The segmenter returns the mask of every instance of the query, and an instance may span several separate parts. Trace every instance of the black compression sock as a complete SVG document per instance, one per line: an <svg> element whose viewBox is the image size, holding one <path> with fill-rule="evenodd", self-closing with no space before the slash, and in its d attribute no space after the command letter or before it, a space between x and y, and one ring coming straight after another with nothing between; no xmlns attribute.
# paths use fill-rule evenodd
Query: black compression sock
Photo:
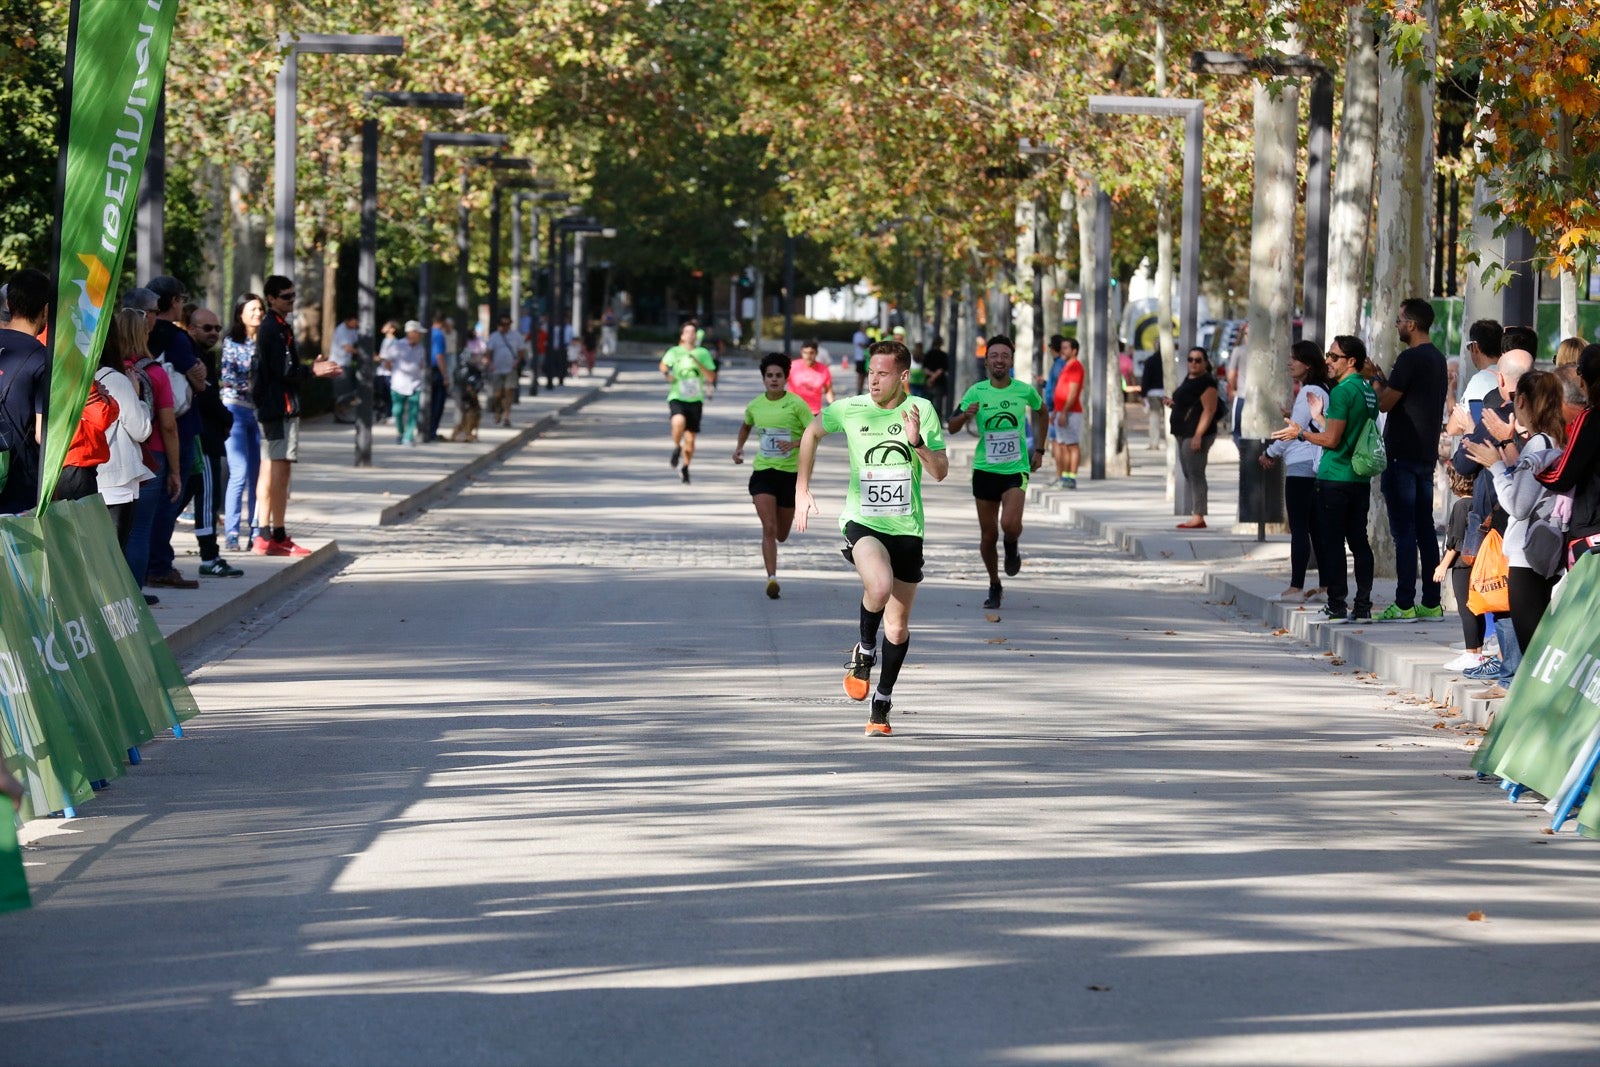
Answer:
<svg viewBox="0 0 1600 1067"><path fill-rule="evenodd" d="M869 610L863 603L860 609L860 642L863 648L870 652L876 647L879 631L884 614L883 609L875 612Z"/></svg>
<svg viewBox="0 0 1600 1067"><path fill-rule="evenodd" d="M892 693L893 689L909 648L909 635L904 643L896 644L885 640L878 685L878 692L886 696Z"/></svg>

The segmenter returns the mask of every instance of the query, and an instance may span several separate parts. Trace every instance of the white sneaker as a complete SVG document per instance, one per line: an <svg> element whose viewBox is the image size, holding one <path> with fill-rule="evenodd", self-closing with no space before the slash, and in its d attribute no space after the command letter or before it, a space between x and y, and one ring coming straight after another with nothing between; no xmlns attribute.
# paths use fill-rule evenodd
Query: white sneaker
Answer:
<svg viewBox="0 0 1600 1067"><path fill-rule="evenodd" d="M1451 671L1462 671L1479 666L1484 663L1486 657L1480 653L1475 653L1468 651L1463 651L1457 656L1443 665L1444 669Z"/></svg>

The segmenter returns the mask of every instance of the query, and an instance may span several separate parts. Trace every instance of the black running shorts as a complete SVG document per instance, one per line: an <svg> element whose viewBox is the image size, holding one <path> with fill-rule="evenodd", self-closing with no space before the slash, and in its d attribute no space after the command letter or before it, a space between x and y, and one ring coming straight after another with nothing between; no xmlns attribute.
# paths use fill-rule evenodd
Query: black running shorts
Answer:
<svg viewBox="0 0 1600 1067"><path fill-rule="evenodd" d="M983 470L974 469L972 473L972 487L973 495L976 499L993 502L1001 501L1005 492L1012 489L1026 489L1028 475L1021 473L1002 474Z"/></svg>
<svg viewBox="0 0 1600 1067"><path fill-rule="evenodd" d="M750 496L769 495L776 497L778 507L794 509L795 503L797 472L770 468L753 471L749 480L748 489Z"/></svg>
<svg viewBox="0 0 1600 1067"><path fill-rule="evenodd" d="M865 538L873 538L885 546L888 551L894 580L912 584L920 583L923 578L923 538L909 535L893 535L879 532L854 521L848 521L844 529L844 535L849 547L843 550L844 557L853 564L853 551L858 542Z"/></svg>
<svg viewBox="0 0 1600 1067"><path fill-rule="evenodd" d="M682 415L685 420L685 427L688 432L696 433L700 432L703 405L702 401L694 401L670 400L669 409L672 416Z"/></svg>

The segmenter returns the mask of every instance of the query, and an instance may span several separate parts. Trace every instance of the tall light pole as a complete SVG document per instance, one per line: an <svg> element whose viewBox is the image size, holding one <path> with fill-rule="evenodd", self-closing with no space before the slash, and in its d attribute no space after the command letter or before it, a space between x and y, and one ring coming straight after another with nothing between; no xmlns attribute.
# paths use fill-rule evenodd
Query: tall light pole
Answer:
<svg viewBox="0 0 1600 1067"><path fill-rule="evenodd" d="M499 147L505 145L509 139L506 135L489 133L425 132L422 141L422 185L425 190L433 184L435 177L435 150L440 147ZM434 310L432 306L432 262L425 258L418 267L418 316L425 326L431 326Z"/></svg>
<svg viewBox="0 0 1600 1067"><path fill-rule="evenodd" d="M403 37L388 35L298 34L281 32L278 39L284 60L276 81L275 149L274 170L275 216L274 273L291 278L294 270L297 127L298 54L337 54L398 56L404 52Z"/></svg>
<svg viewBox="0 0 1600 1067"><path fill-rule="evenodd" d="M1202 199L1201 188L1204 104L1197 99L1123 96L1090 96L1089 107L1090 114L1117 114L1183 118L1185 122L1184 170L1181 216L1180 260L1181 264L1179 342L1173 367L1166 368L1168 381L1176 385L1186 371L1182 360L1194 344L1198 326L1198 292ZM1098 205L1106 217L1103 236L1097 232L1096 241L1102 255L1091 295L1097 311L1103 307L1109 310L1110 270L1109 237L1109 197ZM1095 410L1095 434L1091 441L1091 479L1104 478L1104 389L1095 389L1091 402ZM1102 341L1092 354L1091 381L1107 382L1108 341ZM1175 515L1190 513L1186 481L1173 474ZM1177 449L1169 444L1169 470L1176 471ZM1104 335L1109 325L1102 319L1098 333Z"/></svg>
<svg viewBox="0 0 1600 1067"><path fill-rule="evenodd" d="M357 390L357 413L355 439L355 465L363 468L372 464L371 447L376 346L375 342L378 160L379 129L375 113L369 113L362 126L361 202L360 250L358 269L358 304L360 351L356 366ZM460 108L466 105L464 95L452 93L370 92L364 96L370 106L425 108Z"/></svg>
<svg viewBox="0 0 1600 1067"><path fill-rule="evenodd" d="M524 203L533 203L528 248L530 253L535 292L537 292L540 259L539 252L540 228L542 213L537 205L542 202L567 201L572 194L565 191L541 192L520 192L514 195L512 201L512 271L511 286L513 314L519 317L522 304L522 274L523 242L521 224L521 208ZM534 364L530 388L531 395L538 396L538 377L543 368ZM537 324L536 319L530 321L528 340L531 353L537 355L534 340Z"/></svg>

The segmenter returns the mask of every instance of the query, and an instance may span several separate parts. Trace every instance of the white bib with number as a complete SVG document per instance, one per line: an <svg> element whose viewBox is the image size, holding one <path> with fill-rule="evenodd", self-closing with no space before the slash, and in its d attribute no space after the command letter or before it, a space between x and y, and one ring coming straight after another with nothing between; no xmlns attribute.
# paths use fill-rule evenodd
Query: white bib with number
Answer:
<svg viewBox="0 0 1600 1067"><path fill-rule="evenodd" d="M785 428L770 428L764 427L759 430L761 435L760 446L760 455L765 458L781 459L789 454L782 446L789 444L792 440L791 431Z"/></svg>
<svg viewBox="0 0 1600 1067"><path fill-rule="evenodd" d="M702 397L702 380L698 375L680 379L677 382L680 399L687 402L701 401Z"/></svg>
<svg viewBox="0 0 1600 1067"><path fill-rule="evenodd" d="M863 516L887 517L896 516L909 516L912 512L912 468L908 466L894 467L869 467L862 470L858 478L860 511Z"/></svg>
<svg viewBox="0 0 1600 1067"><path fill-rule="evenodd" d="M985 436L986 461L993 464L1004 464L1014 462L1021 458L1022 434L1020 430L1008 430L1006 431L992 431Z"/></svg>

